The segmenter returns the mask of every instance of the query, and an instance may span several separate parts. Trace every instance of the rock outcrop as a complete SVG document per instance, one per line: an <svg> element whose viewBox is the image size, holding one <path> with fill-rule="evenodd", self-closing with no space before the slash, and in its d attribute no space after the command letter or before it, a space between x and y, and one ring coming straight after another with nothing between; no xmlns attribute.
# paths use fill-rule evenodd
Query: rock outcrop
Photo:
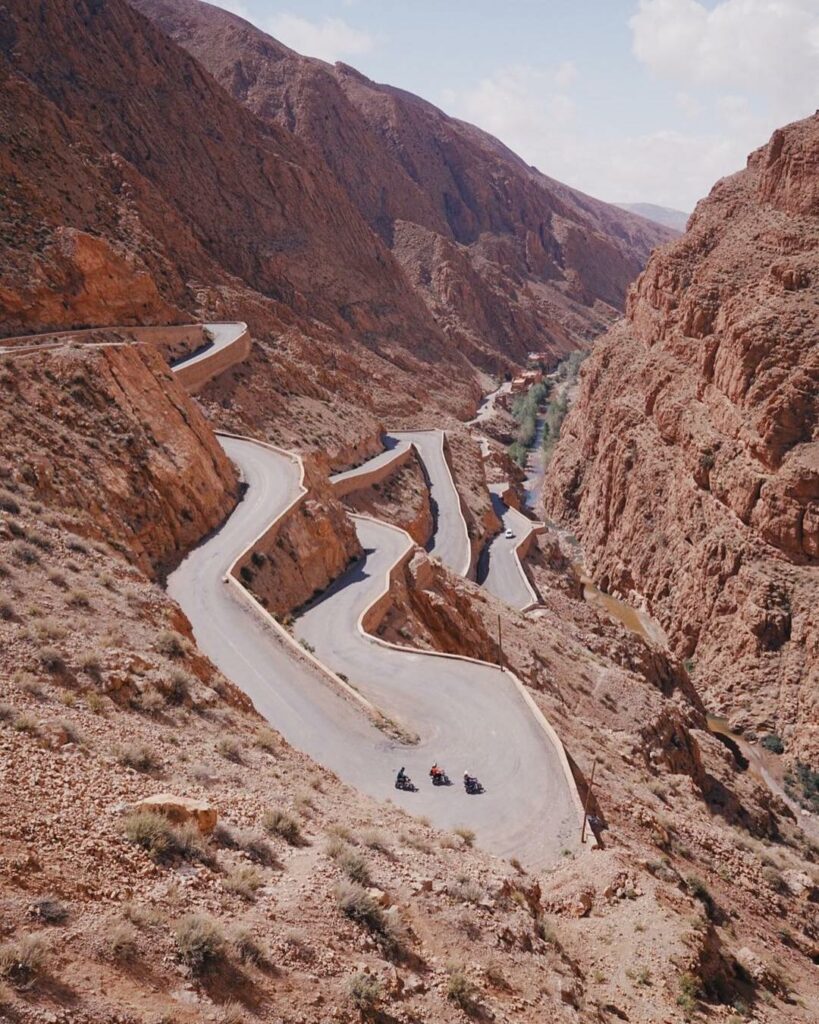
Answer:
<svg viewBox="0 0 819 1024"><path fill-rule="evenodd" d="M304 484L307 491L303 498L270 529L238 566L239 578L271 613L282 618L318 595L344 571L352 561L361 556L362 550L353 524L312 458L306 456Z"/></svg>
<svg viewBox="0 0 819 1024"><path fill-rule="evenodd" d="M433 526L428 487L422 462L412 448L406 462L382 481L366 488L354 490L344 496L344 505L354 513L368 514L406 530L417 544L425 546L432 536Z"/></svg>
<svg viewBox="0 0 819 1024"><path fill-rule="evenodd" d="M819 446L816 429L819 400L819 269L816 262L819 245L819 119L818 115L775 132L769 144L750 156L747 169L718 183L696 210L683 239L653 256L630 296L626 321L604 336L583 369L580 399L566 422L552 466L546 501L549 513L575 524L595 580L607 591L643 594L680 654L695 662L695 680L712 710L729 716L734 727L782 735L788 752L814 763L819 755L818 640L816 609L819 599Z"/></svg>
<svg viewBox="0 0 819 1024"><path fill-rule="evenodd" d="M238 498L238 483L233 468L198 409L152 346L123 343L115 332L99 332L96 346L66 347L0 360L0 432L3 438L0 478L30 486L36 499L57 509L58 518L87 536L114 544L146 572L155 575L173 566L188 548L225 519Z"/></svg>
<svg viewBox="0 0 819 1024"><path fill-rule="evenodd" d="M549 348L557 358L604 329L624 303L626 289L653 249L677 233L579 193L529 167L497 140L474 127L450 117L415 95L373 82L349 66L302 57L237 16L196 0L134 0L135 4L199 60L230 93L260 117L299 136L319 153L357 210L400 263L415 293L421 296L450 341L476 365L489 369L525 360L528 350Z"/></svg>

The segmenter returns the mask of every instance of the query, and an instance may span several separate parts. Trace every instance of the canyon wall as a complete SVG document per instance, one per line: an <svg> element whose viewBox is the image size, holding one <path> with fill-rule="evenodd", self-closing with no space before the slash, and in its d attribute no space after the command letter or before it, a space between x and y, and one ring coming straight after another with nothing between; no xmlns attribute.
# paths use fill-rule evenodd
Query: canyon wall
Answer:
<svg viewBox="0 0 819 1024"><path fill-rule="evenodd" d="M262 121L228 95L193 58L123 0L57 0L43 6L12 0L0 9L0 129L5 141L0 157L5 197L0 213L0 334L15 335L40 331L125 324L189 323L193 320L246 320L254 338L271 344L274 354L265 367L267 388L282 381L297 398L311 392L312 363L318 365L339 394L348 390L337 379L383 378L395 392L417 394L421 401L462 415L470 409L479 390L463 357L454 351L387 246L374 233L318 154L286 128ZM387 388L373 387L371 401L376 404ZM346 407L328 418L343 425Z"/></svg>
<svg viewBox="0 0 819 1024"><path fill-rule="evenodd" d="M819 594L819 445L816 438L819 395L819 269L819 119L818 115L775 132L769 143L751 155L746 170L719 182L695 210L684 238L654 255L630 295L627 317L599 342L583 369L580 398L565 424L552 465L546 498L548 512L572 524L582 540L593 577L605 589L627 595L643 594L680 654L692 660L695 681L713 711L727 715L736 728L782 735L788 752L814 762L819 755L819 633L816 610Z"/></svg>

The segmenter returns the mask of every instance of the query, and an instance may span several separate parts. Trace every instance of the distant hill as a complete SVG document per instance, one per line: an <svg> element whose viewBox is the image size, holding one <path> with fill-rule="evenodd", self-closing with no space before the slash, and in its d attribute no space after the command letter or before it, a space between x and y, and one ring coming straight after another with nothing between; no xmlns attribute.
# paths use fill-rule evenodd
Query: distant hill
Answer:
<svg viewBox="0 0 819 1024"><path fill-rule="evenodd" d="M690 214L678 210L649 203L618 203L617 206L621 209L639 215L656 223L681 233L685 231L686 225Z"/></svg>

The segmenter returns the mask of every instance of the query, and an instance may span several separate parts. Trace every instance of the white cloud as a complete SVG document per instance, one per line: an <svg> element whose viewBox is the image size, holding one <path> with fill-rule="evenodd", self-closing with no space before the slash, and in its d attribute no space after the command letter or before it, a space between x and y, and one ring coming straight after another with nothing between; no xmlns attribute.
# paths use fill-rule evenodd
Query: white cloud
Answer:
<svg viewBox="0 0 819 1024"><path fill-rule="evenodd" d="M570 60L564 60L556 69L554 73L554 82L557 88L561 90L569 89L576 81L578 77L578 72L575 63Z"/></svg>
<svg viewBox="0 0 819 1024"><path fill-rule="evenodd" d="M295 14L281 13L270 17L266 29L281 42L302 54L331 62L347 57L364 54L372 50L376 39L368 33L355 28L340 18L330 17L314 22Z"/></svg>
<svg viewBox="0 0 819 1024"><path fill-rule="evenodd" d="M782 121L810 112L819 92L819 5L816 0L721 0L708 6L698 0L640 0L638 10L630 20L634 55L659 76L680 81L693 86L709 86L749 92L762 96ZM802 109L794 109L801 99Z"/></svg>
<svg viewBox="0 0 819 1024"><path fill-rule="evenodd" d="M555 72L520 65L503 69L479 81L474 88L461 92L448 90L442 98L447 110L495 135L528 162L546 174L605 200L629 202L645 201L690 210L719 177L743 167L749 151L766 142L772 127L753 114L742 96L724 96L717 105L718 126L709 132L663 130L636 134L601 133L598 123L587 119L570 94L554 89ZM684 108L691 98L685 97L680 102Z"/></svg>

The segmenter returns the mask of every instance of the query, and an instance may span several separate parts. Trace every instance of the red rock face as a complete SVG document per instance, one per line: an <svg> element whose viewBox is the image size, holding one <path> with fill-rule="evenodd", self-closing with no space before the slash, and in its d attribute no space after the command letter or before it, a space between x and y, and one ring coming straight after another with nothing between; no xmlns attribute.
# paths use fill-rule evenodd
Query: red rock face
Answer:
<svg viewBox="0 0 819 1024"><path fill-rule="evenodd" d="M529 167L494 138L447 115L414 95L372 82L352 68L300 56L234 15L195 0L132 0L136 6L199 60L230 93L262 118L298 135L319 153L362 216L392 252L450 340L476 365L497 370L499 353L520 362L533 347L563 354L603 330L623 306L626 290L654 247L677 233L575 192Z"/></svg>
<svg viewBox="0 0 819 1024"><path fill-rule="evenodd" d="M775 132L769 144L751 155L747 169L718 183L697 208L684 238L654 256L629 297L627 319L602 338L583 370L581 398L568 419L553 464L547 508L576 524L595 576L606 589L644 593L680 653L695 659L695 679L713 709L730 715L734 724L782 734L788 750L813 761L819 752L819 633L816 610L819 593L819 446L816 438L819 395L819 115Z"/></svg>

